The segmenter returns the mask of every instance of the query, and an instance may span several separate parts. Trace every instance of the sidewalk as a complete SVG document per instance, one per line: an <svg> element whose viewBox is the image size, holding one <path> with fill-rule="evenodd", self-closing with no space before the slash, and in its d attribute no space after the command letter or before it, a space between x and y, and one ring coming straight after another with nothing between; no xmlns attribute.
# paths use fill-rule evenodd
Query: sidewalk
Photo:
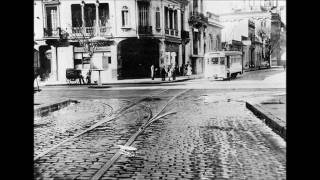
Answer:
<svg viewBox="0 0 320 180"><path fill-rule="evenodd" d="M104 85L108 86L113 85L138 84L157 84L170 83L181 82L189 80L198 79L203 77L204 76L201 74L197 75L191 75L190 77L186 76L180 76L176 77L176 80L174 80L168 81L168 80L167 76L165 81L161 81L161 78L156 78L153 80L150 79L152 78L134 79L115 80L114 80L109 83L103 83L103 87ZM87 85L89 84L79 85L81 84L70 85L66 83L58 82L49 82L45 83L41 83L40 82L39 87L48 86L81 86L98 87L96 84Z"/></svg>
<svg viewBox="0 0 320 180"><path fill-rule="evenodd" d="M263 99L259 99L255 101L247 101L246 103L246 107L250 110L257 116L261 119L275 132L280 136L286 140L286 96L287 95L284 94L280 95L275 95L272 97L265 98Z"/></svg>

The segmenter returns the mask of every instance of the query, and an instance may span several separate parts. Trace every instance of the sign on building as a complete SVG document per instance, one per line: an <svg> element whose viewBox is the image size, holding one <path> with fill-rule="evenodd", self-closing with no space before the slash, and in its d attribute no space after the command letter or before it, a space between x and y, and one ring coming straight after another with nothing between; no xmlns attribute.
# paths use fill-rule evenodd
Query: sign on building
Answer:
<svg viewBox="0 0 320 180"><path fill-rule="evenodd" d="M104 71L105 70L107 70L109 66L108 60L108 56L104 56L106 55L102 56L102 62Z"/></svg>

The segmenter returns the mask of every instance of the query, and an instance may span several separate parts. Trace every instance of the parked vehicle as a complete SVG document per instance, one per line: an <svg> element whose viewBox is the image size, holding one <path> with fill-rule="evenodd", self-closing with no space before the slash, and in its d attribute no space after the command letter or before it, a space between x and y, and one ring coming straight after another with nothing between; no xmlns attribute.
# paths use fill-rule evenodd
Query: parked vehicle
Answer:
<svg viewBox="0 0 320 180"><path fill-rule="evenodd" d="M204 77L210 78L221 79L226 79L235 78L238 74L242 74L242 52L238 51L217 51L215 52L209 52L205 54L204 59L205 63L204 70Z"/></svg>

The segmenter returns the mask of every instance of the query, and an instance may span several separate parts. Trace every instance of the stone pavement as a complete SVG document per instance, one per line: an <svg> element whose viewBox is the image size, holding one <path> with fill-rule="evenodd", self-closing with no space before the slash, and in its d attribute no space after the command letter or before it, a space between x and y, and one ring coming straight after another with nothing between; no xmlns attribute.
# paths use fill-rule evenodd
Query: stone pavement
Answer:
<svg viewBox="0 0 320 180"><path fill-rule="evenodd" d="M278 94L280 95L276 95L269 97L265 97L257 99L254 101L247 101L246 104L247 108L251 110L252 112L265 121L266 124L270 127L279 135L285 139L286 139L286 94Z"/></svg>
<svg viewBox="0 0 320 180"><path fill-rule="evenodd" d="M168 105L165 111L173 111L178 113L160 119L149 126L131 145L136 148L135 156L121 156L102 177L102 179L247 179L286 179L286 155L285 142L245 107L245 102L238 99L243 96L252 95L252 93L242 92L219 92L208 90L190 90ZM36 179L90 179L104 164L108 162L118 149L116 145L123 145L139 128L148 119L148 116L156 113L167 103L168 99L182 91L174 89L156 97L142 102L137 106L130 109L118 119L108 122L85 134L68 142L35 161L34 168ZM109 113L127 105L137 94L122 96L109 96L108 91L93 91L86 88L87 92L101 93L99 98L79 100L83 102L65 108L51 116L36 120L35 137L35 154L46 149L70 136L107 117ZM147 94L145 90L138 94ZM258 92L253 95L259 95L264 92ZM65 96L67 92L59 92ZM129 93L121 91L115 93ZM50 95L54 95L50 90Z"/></svg>

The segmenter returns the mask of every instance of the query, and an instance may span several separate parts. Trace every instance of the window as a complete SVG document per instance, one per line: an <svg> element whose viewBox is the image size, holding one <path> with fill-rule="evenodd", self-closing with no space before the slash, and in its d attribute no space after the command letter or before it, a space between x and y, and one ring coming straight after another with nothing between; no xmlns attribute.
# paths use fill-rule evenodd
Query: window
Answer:
<svg viewBox="0 0 320 180"><path fill-rule="evenodd" d="M172 29L173 29L173 20L172 22L173 15L173 11L171 10L169 10L169 28Z"/></svg>
<svg viewBox="0 0 320 180"><path fill-rule="evenodd" d="M218 58L212 58L211 60L212 64L218 64L219 61Z"/></svg>
<svg viewBox="0 0 320 180"><path fill-rule="evenodd" d="M79 4L73 4L71 5L72 21L72 27L82 27L82 18L81 5Z"/></svg>
<svg viewBox="0 0 320 180"><path fill-rule="evenodd" d="M57 6L49 6L45 7L46 11L46 35L49 36L53 36L57 35L58 22L56 21L58 20L57 17Z"/></svg>
<svg viewBox="0 0 320 180"><path fill-rule="evenodd" d="M177 14L177 10L175 10L174 13L174 29L177 30L178 30L178 25Z"/></svg>
<svg viewBox="0 0 320 180"><path fill-rule="evenodd" d="M96 9L95 4L85 4L84 8L85 20L85 26L88 27L93 27L95 25L96 15Z"/></svg>
<svg viewBox="0 0 320 180"><path fill-rule="evenodd" d="M150 4L141 2L140 4L139 2L139 26L149 26L149 5Z"/></svg>
<svg viewBox="0 0 320 180"><path fill-rule="evenodd" d="M225 59L226 58L222 57L220 59L220 65L224 65L225 63Z"/></svg>
<svg viewBox="0 0 320 180"><path fill-rule="evenodd" d="M156 28L159 29L160 29L160 10L158 6L156 9Z"/></svg>
<svg viewBox="0 0 320 180"><path fill-rule="evenodd" d="M181 30L184 30L184 14L182 10L181 13Z"/></svg>
<svg viewBox="0 0 320 180"><path fill-rule="evenodd" d="M109 7L108 3L100 3L99 6L99 26L106 26L107 22L108 24L109 16Z"/></svg>
<svg viewBox="0 0 320 180"><path fill-rule="evenodd" d="M128 23L129 20L129 16L128 18L129 14L128 7L126 6L125 5L122 9L122 26L125 27L129 25L129 21Z"/></svg>
<svg viewBox="0 0 320 180"><path fill-rule="evenodd" d="M164 11L165 19L165 28L169 28L168 15L168 7L165 7Z"/></svg>

